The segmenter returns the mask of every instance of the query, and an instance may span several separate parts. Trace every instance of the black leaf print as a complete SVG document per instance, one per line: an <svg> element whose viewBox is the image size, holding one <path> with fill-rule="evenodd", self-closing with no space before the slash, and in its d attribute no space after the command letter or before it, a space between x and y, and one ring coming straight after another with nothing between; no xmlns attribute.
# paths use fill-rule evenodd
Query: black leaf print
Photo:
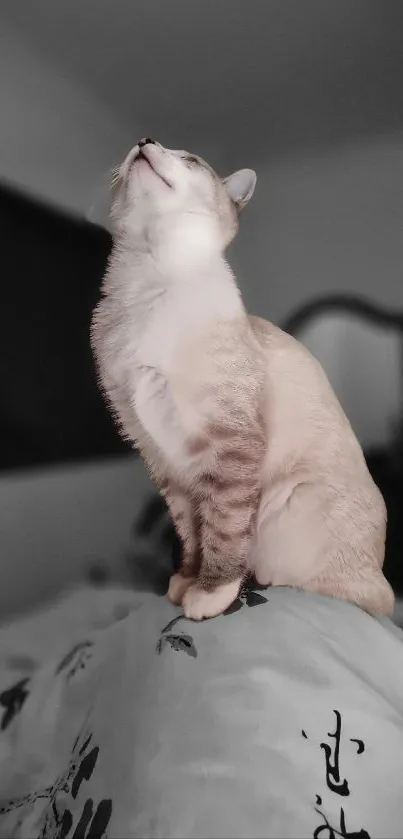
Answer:
<svg viewBox="0 0 403 839"><path fill-rule="evenodd" d="M85 641L77 644L64 656L62 660L59 664L56 670L56 674L60 674L64 670L72 663L77 654L93 646L93 642L89 641Z"/></svg>
<svg viewBox="0 0 403 839"><path fill-rule="evenodd" d="M259 584L253 577L252 580L249 584L249 588L250 588L254 591L267 591L272 586L269 584Z"/></svg>
<svg viewBox="0 0 403 839"><path fill-rule="evenodd" d="M112 799L102 799L96 810L89 830L86 839L99 839L104 836L112 815Z"/></svg>
<svg viewBox="0 0 403 839"><path fill-rule="evenodd" d="M247 583L242 587L238 596L234 601L224 612L224 616L234 614L243 608L244 605L251 607L261 605L268 602L267 598L258 592L267 590L268 586L260 586L254 581Z"/></svg>
<svg viewBox="0 0 403 839"><path fill-rule="evenodd" d="M193 639L188 635L172 635L167 635L167 639L173 649L178 650L184 650L190 657L197 658L197 652L194 645Z"/></svg>
<svg viewBox="0 0 403 839"><path fill-rule="evenodd" d="M184 651L189 656L193 658L197 658L197 652L193 638L189 635L182 633L172 633L171 630L181 621L185 620L184 615L180 614L170 621L163 629L159 640L156 647L157 654L161 654L162 651L167 644L175 651Z"/></svg>
<svg viewBox="0 0 403 839"><path fill-rule="evenodd" d="M156 647L156 651L159 656L161 654L166 643L166 639L165 636L161 636L161 637L158 641Z"/></svg>
<svg viewBox="0 0 403 839"><path fill-rule="evenodd" d="M268 602L266 597L263 596L257 592L252 590L247 590L245 593L245 601L247 606L250 607L261 605Z"/></svg>
<svg viewBox="0 0 403 839"><path fill-rule="evenodd" d="M90 798L86 800L81 817L76 827L72 836L72 839L85 839L86 834L89 824L92 819L93 813L93 800Z"/></svg>
<svg viewBox="0 0 403 839"><path fill-rule="evenodd" d="M90 733L82 745L79 750L79 755L81 756L86 750L88 746L92 740L93 735ZM79 735L76 739L76 740L73 747L73 752L76 749L79 742Z"/></svg>
<svg viewBox="0 0 403 839"><path fill-rule="evenodd" d="M160 639L157 646L157 652L160 654L166 644L169 644L174 651L184 651L189 656L193 658L197 658L197 651L194 645L194 642L191 636L182 634L165 634Z"/></svg>
<svg viewBox="0 0 403 839"><path fill-rule="evenodd" d="M67 796L71 795L72 800L78 801L78 796L92 776L98 761L99 747L93 745L93 736L85 722L73 745L68 765L61 775L55 779L51 786L38 790L20 798L8 801L6 806L0 808L1 815L29 805L33 807L36 801L43 799L47 804L39 839L106 839L106 829L112 816L112 799L103 799L95 806L92 798L87 798L80 817L65 806ZM63 809L59 812L60 802Z"/></svg>
<svg viewBox="0 0 403 839"><path fill-rule="evenodd" d="M73 798L77 797L81 785L84 780L88 781L91 777L95 767L99 752L99 747L94 747L82 760L72 783L71 792Z"/></svg>
<svg viewBox="0 0 403 839"><path fill-rule="evenodd" d="M57 835L57 839L84 839L102 839L104 836L112 815L112 799L103 799L98 805L94 814L93 810L94 808L93 800L90 798L85 802L81 816L72 834L71 833L73 825L73 817L70 811L66 809L63 815Z"/></svg>
<svg viewBox="0 0 403 839"><path fill-rule="evenodd" d="M56 839L66 839L72 827L73 823L73 818L71 813L67 808L62 817L58 833L57 834Z"/></svg>
<svg viewBox="0 0 403 839"><path fill-rule="evenodd" d="M4 691L0 695L0 705L5 709L0 726L0 730L2 731L6 730L14 718L20 711L29 693L29 692L26 688L29 683L29 678L24 678L16 683L10 688Z"/></svg>
<svg viewBox="0 0 403 839"><path fill-rule="evenodd" d="M162 630L162 634L164 634L170 631L178 622L184 620L184 615L180 614L169 622Z"/></svg>
<svg viewBox="0 0 403 839"><path fill-rule="evenodd" d="M244 604L240 598L241 597L237 597L233 602L224 612L224 616L230 615L235 613L242 609Z"/></svg>

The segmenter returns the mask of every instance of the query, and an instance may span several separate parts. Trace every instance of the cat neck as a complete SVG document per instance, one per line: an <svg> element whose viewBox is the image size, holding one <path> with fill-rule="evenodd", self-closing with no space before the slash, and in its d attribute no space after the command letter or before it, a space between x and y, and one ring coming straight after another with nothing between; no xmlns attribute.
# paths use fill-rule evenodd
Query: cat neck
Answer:
<svg viewBox="0 0 403 839"><path fill-rule="evenodd" d="M200 241L192 250L189 246L189 239L185 248L174 237L172 241L163 243L160 247L149 248L146 242L139 243L126 236L115 240L105 281L106 290L119 289L121 293L124 287L133 301L137 299L156 299L160 297L182 294L186 296L212 294L214 299L214 292L220 288L226 292L226 296L240 297L235 277L223 253L210 247L200 248Z"/></svg>
<svg viewBox="0 0 403 839"><path fill-rule="evenodd" d="M155 358L156 347L160 347L162 353L170 343L181 340L185 334L190 336L212 323L244 319L246 315L241 295L230 267L221 253L213 254L184 270L183 262L174 259L163 261L161 254L134 247L132 242L124 247L116 241L103 285L103 295L108 300L115 317L135 329L135 340L146 358Z"/></svg>

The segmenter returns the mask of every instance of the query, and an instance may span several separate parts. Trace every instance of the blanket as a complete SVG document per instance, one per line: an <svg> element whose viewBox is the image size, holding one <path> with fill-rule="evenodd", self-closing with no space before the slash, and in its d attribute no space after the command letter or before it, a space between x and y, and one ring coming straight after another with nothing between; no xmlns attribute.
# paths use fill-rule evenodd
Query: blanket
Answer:
<svg viewBox="0 0 403 839"><path fill-rule="evenodd" d="M80 591L45 612L0 630L1 691L0 696L0 837L34 839L154 838L269 837L390 839L403 836L403 807L401 780L403 765L403 633L388 620L377 620L347 603L286 588L266 589L247 587L225 615L199 623L189 622L164 598L147 591Z"/></svg>

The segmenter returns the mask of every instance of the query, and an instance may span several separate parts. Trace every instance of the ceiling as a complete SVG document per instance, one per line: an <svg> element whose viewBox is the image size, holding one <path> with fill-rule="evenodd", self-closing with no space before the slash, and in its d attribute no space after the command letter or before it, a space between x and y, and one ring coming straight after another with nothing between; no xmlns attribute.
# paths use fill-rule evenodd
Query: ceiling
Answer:
<svg viewBox="0 0 403 839"><path fill-rule="evenodd" d="M138 135L153 135L168 145L181 145L201 151L220 146L227 157L239 158L239 150L247 144L256 156L283 153L292 149L344 141L350 138L403 127L402 85L403 81L403 3L399 0L235 0L57 0L32 0L28 3L1 0L1 16L44 54L59 72L75 79L89 90Z"/></svg>

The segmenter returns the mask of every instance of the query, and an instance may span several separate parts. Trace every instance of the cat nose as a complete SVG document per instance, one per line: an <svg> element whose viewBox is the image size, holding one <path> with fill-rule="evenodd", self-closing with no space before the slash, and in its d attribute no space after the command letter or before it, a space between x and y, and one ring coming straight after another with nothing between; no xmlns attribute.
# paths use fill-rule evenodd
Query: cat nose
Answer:
<svg viewBox="0 0 403 839"><path fill-rule="evenodd" d="M139 148L141 148L148 144L155 144L155 141L152 139L147 137L141 139L138 144Z"/></svg>

